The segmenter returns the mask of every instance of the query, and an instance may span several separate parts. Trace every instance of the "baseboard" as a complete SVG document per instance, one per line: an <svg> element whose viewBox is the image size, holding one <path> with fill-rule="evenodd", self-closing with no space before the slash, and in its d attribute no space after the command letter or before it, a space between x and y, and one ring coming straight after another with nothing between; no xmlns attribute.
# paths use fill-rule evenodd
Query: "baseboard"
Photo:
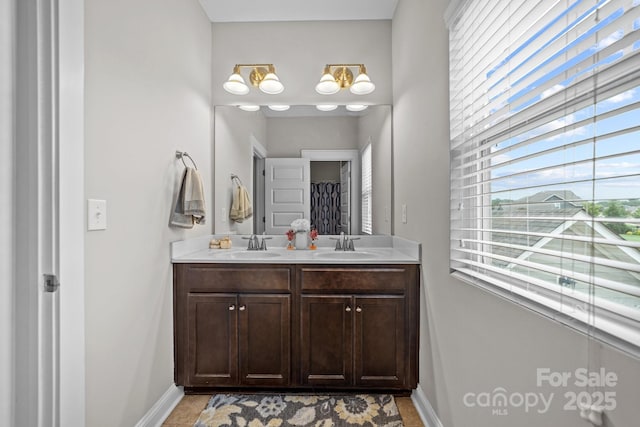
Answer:
<svg viewBox="0 0 640 427"><path fill-rule="evenodd" d="M183 388L172 384L169 388L160 398L138 422L134 427L161 427L162 423L167 419L171 412L181 400L184 395Z"/></svg>
<svg viewBox="0 0 640 427"><path fill-rule="evenodd" d="M422 390L419 385L412 393L411 398L418 413L426 427L443 427L442 423L439 419L433 408Z"/></svg>

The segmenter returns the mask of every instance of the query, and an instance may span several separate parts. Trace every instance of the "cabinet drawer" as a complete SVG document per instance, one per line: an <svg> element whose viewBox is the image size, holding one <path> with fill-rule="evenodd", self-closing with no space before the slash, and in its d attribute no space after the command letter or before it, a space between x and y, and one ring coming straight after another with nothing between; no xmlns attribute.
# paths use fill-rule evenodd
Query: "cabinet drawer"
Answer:
<svg viewBox="0 0 640 427"><path fill-rule="evenodd" d="M357 267L351 266L345 267L333 266L329 267L311 266L305 266L300 269L302 291L326 291L347 292L367 291L400 293L405 291L407 284L407 271L404 266L372 267L361 266Z"/></svg>
<svg viewBox="0 0 640 427"><path fill-rule="evenodd" d="M272 292L291 290L291 271L289 267L258 266L254 265L246 266L237 265L227 266L199 264L175 264L175 278L184 285L184 290L191 292L248 292L252 291L261 292L267 291Z"/></svg>

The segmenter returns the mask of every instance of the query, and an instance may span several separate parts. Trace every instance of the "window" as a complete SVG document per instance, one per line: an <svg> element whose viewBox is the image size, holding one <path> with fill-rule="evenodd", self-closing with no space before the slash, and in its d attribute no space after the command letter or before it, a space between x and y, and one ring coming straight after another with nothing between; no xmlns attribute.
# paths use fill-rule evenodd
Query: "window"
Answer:
<svg viewBox="0 0 640 427"><path fill-rule="evenodd" d="M640 0L466 0L450 14L451 258L451 270L456 277L489 289L636 354L640 352L640 36Z"/></svg>
<svg viewBox="0 0 640 427"><path fill-rule="evenodd" d="M362 195L361 199L362 219L362 232L366 234L372 234L372 167L371 144L368 144L361 153L362 177Z"/></svg>

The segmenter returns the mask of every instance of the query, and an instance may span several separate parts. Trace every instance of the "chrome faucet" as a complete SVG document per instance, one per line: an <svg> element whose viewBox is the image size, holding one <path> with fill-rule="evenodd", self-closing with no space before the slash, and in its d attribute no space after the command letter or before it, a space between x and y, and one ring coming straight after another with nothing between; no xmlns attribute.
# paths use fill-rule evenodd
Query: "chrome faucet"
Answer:
<svg viewBox="0 0 640 427"><path fill-rule="evenodd" d="M257 236L254 234L253 234L248 238L249 240L247 250L251 251L254 250L259 250L259 244Z"/></svg>
<svg viewBox="0 0 640 427"><path fill-rule="evenodd" d="M266 237L266 232L262 234L262 239L259 239L257 235L253 234L249 237L242 237L249 240L247 250L252 251L256 251L260 250L265 251L267 250L266 240L272 239L270 237Z"/></svg>
<svg viewBox="0 0 640 427"><path fill-rule="evenodd" d="M353 241L360 238L351 238L343 232L341 232L340 237L336 238L331 238L336 241L335 251L355 251L355 249Z"/></svg>
<svg viewBox="0 0 640 427"><path fill-rule="evenodd" d="M273 238L271 237L266 237L266 232L263 232L262 237L260 244L259 250L261 250L266 251L267 249L266 240L269 240ZM256 243L257 241L257 236L256 238Z"/></svg>

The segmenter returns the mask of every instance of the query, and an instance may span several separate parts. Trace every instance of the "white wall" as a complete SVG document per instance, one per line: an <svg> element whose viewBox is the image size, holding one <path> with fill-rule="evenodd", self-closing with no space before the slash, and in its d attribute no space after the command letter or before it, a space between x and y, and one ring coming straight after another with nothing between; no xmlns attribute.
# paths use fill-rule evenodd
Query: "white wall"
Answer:
<svg viewBox="0 0 640 427"><path fill-rule="evenodd" d="M418 240L423 244L420 362L420 385L446 427L536 427L542 425L570 427L583 427L587 425L575 411L563 411L565 389L536 388L536 368L572 372L581 366L595 371L600 367L617 373L619 382L615 389L618 408L608 415L607 426L623 427L637 425L640 412L637 399L640 394L640 362L598 343L589 343L587 338L555 322L452 278L448 268L449 228L448 144L448 36L443 19L448 0L426 2L419 0L402 0L398 5L393 22L393 76L394 122L393 128L395 191L395 234ZM546 414L526 413L522 408L510 408L507 416L492 415L488 408L468 408L462 403L465 393L491 392L498 387L503 387L509 392L532 392L555 393L551 408ZM402 224L399 209L404 202L408 208L408 223Z"/></svg>
<svg viewBox="0 0 640 427"><path fill-rule="evenodd" d="M215 167L215 234L229 233L240 234L253 234L253 218L249 218L241 223L234 222L229 219L229 213L232 203L233 192L237 186L230 180L231 174L237 175L248 190L250 196L253 200L254 191L253 186L253 158L254 144L258 144L267 150L266 127L266 119L261 111L247 112L234 107L215 107L214 159Z"/></svg>
<svg viewBox="0 0 640 427"><path fill-rule="evenodd" d="M168 228L170 212L183 166L175 157L175 150L188 151L197 163L208 195L211 181L211 25L196 1L172 0L117 0L113 1L87 0L85 6L86 97L85 188L87 198L106 199L108 229L86 233L86 426L133 426L173 383L172 275L169 248L170 241L209 234L212 228L210 207L207 213L208 223L190 230Z"/></svg>
<svg viewBox="0 0 640 427"><path fill-rule="evenodd" d="M267 121L267 138L269 146L269 157L301 157L301 150L327 150L358 149L358 120L353 117L306 117L276 118L270 117Z"/></svg>
<svg viewBox="0 0 640 427"><path fill-rule="evenodd" d="M12 409L13 372L13 359L12 355L14 319L13 311L14 257L14 220L13 211L15 199L13 190L15 183L13 166L14 162L14 69L15 63L14 51L15 41L14 34L15 26L14 1L4 1L0 1L0 379L0 425L14 425Z"/></svg>
<svg viewBox="0 0 640 427"><path fill-rule="evenodd" d="M261 23L213 23L213 55L214 59L212 71L214 104L221 105L248 103L266 104L270 103L315 104L320 102L341 104L349 102L384 104L391 104L391 23L387 21L281 22ZM376 85L376 89L372 94L360 96L351 94L347 89L330 96L318 95L314 89L322 74L324 66L329 63L365 63L370 78ZM277 95L268 95L253 87L248 95L238 97L223 90L222 85L232 72L234 64L271 63L275 65L277 74L285 87L284 91ZM247 83L249 69L242 72Z"/></svg>
<svg viewBox="0 0 640 427"><path fill-rule="evenodd" d="M364 149L369 142L372 147L372 184L373 188L372 201L372 214L373 234L392 234L392 220L391 216L392 204L392 164L392 115L391 108L386 106L366 109L365 114L359 118L358 140L360 150Z"/></svg>

